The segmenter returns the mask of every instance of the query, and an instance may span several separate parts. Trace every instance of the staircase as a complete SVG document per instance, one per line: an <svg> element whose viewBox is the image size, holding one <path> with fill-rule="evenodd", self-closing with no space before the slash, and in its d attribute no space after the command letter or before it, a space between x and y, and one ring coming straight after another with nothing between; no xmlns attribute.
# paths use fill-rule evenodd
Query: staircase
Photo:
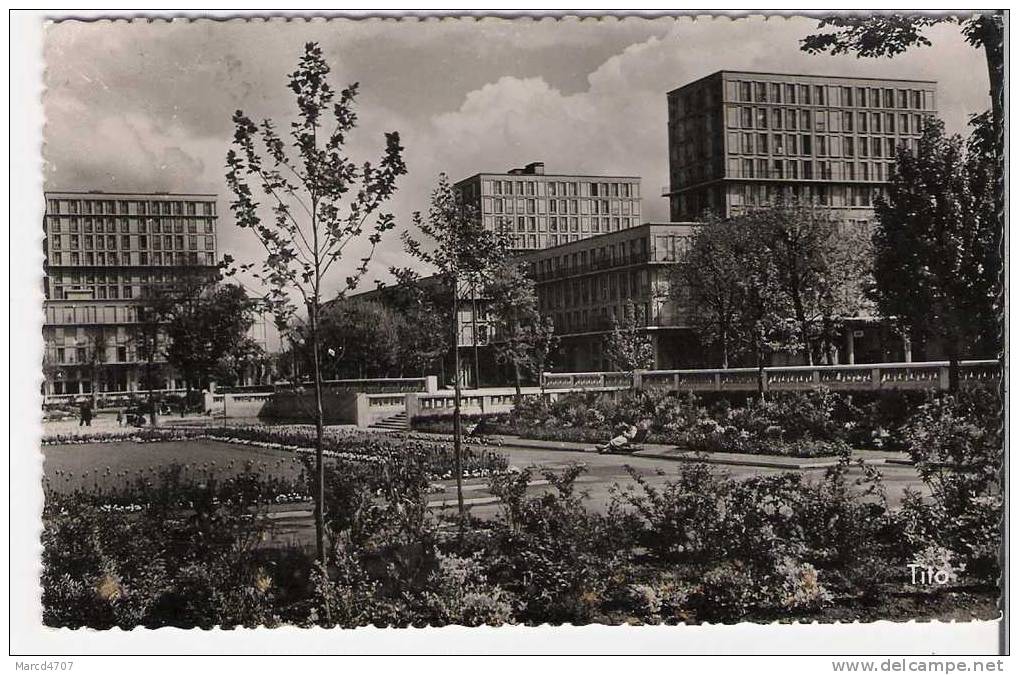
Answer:
<svg viewBox="0 0 1019 675"><path fill-rule="evenodd" d="M385 431L406 431L409 427L406 410L394 415L379 419L367 427L370 429Z"/></svg>

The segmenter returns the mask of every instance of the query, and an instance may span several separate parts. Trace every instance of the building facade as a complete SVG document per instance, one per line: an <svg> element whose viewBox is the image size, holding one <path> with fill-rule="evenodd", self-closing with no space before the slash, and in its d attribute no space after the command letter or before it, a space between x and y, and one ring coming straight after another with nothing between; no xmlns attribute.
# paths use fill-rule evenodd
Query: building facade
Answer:
<svg viewBox="0 0 1019 675"><path fill-rule="evenodd" d="M654 352L654 369L720 367L719 357L711 345L703 344L689 317L688 293L673 287L676 271L700 223L647 223L623 232L611 233L521 255L536 285L540 311L553 319L560 345L551 370L573 372L613 370L603 353L604 342L616 323L624 325L631 315L637 328L648 335ZM911 361L910 345L887 326L868 317L845 317L844 332L833 356L836 363ZM777 354L772 357L772 365L794 365L803 363L800 354Z"/></svg>
<svg viewBox="0 0 1019 675"><path fill-rule="evenodd" d="M513 169L506 173L481 173L457 182L454 187L465 203L477 213L486 228L507 233L512 237L514 250L531 251L576 241L600 234L625 230L639 224L641 211L640 177L630 176L587 176L571 174L544 174L544 163L534 162L521 169Z"/></svg>
<svg viewBox="0 0 1019 675"><path fill-rule="evenodd" d="M786 198L827 206L840 220L862 224L873 219L873 197L886 186L900 144L915 149L925 120L937 112L936 82L726 71L720 71L667 93L670 184L664 192L670 198L670 216L673 221L700 219L706 211L726 218L753 207Z"/></svg>
<svg viewBox="0 0 1019 675"><path fill-rule="evenodd" d="M216 262L216 196L210 194L47 192L44 222L44 395L87 394L96 391L133 391L141 388L142 370L133 335L139 319L138 304L146 287L171 283L183 268L211 268ZM162 384L169 389L181 384L169 373Z"/></svg>
<svg viewBox="0 0 1019 675"><path fill-rule="evenodd" d="M701 359L700 347L686 326L683 304L675 302L670 291L671 271L686 251L698 225L693 223L648 223L623 231L609 233L522 255L535 284L541 313L552 318L560 343L554 370L580 372L612 369L602 354L602 347L615 322L623 324L631 312L637 326L648 333L655 351L655 368L674 368L697 364Z"/></svg>

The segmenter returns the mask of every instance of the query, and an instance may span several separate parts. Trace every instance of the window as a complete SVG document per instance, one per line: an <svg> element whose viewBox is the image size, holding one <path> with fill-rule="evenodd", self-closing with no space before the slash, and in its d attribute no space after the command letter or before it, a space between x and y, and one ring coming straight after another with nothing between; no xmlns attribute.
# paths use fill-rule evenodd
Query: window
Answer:
<svg viewBox="0 0 1019 675"><path fill-rule="evenodd" d="M853 91L852 87L842 87L841 90L842 101L842 105L851 107L853 104Z"/></svg>
<svg viewBox="0 0 1019 675"><path fill-rule="evenodd" d="M755 95L755 102L767 102L766 87L765 83L754 83Z"/></svg>
<svg viewBox="0 0 1019 675"><path fill-rule="evenodd" d="M864 158L869 156L868 148L869 148L866 137L861 137L857 139L858 143L858 153L859 157Z"/></svg>
<svg viewBox="0 0 1019 675"><path fill-rule="evenodd" d="M815 85L814 90L814 103L818 105L826 105L826 96L825 98L826 91L824 85Z"/></svg>
<svg viewBox="0 0 1019 675"><path fill-rule="evenodd" d="M768 147L768 134L757 134L757 154L766 154L769 152Z"/></svg>
<svg viewBox="0 0 1019 675"><path fill-rule="evenodd" d="M854 114L851 112L842 112L842 130L848 132L852 132L854 127Z"/></svg>
<svg viewBox="0 0 1019 675"><path fill-rule="evenodd" d="M757 128L762 129L768 129L768 124L767 109L756 109L756 122Z"/></svg>
<svg viewBox="0 0 1019 675"><path fill-rule="evenodd" d="M784 87L784 99L785 103L796 103L795 85L791 84L785 84Z"/></svg>
<svg viewBox="0 0 1019 675"><path fill-rule="evenodd" d="M816 138L817 142L817 152L818 156L828 156L828 145L827 140L829 139L825 136L819 136Z"/></svg>
<svg viewBox="0 0 1019 675"><path fill-rule="evenodd" d="M882 118L880 113L871 113L871 133L881 133L882 126L881 125Z"/></svg>
<svg viewBox="0 0 1019 675"><path fill-rule="evenodd" d="M739 84L740 100L749 102L751 99L751 82L740 82Z"/></svg>
<svg viewBox="0 0 1019 675"><path fill-rule="evenodd" d="M740 109L741 121L741 128L753 128L752 109L744 107Z"/></svg>
<svg viewBox="0 0 1019 675"><path fill-rule="evenodd" d="M121 240L121 248L125 250L129 250L131 248L130 243L130 236L126 235L122 235Z"/></svg>
<svg viewBox="0 0 1019 675"><path fill-rule="evenodd" d="M896 146L894 138L885 138L885 157L892 158L896 157Z"/></svg>
<svg viewBox="0 0 1019 675"><path fill-rule="evenodd" d="M895 133L895 113L886 113L884 117L884 128L886 133Z"/></svg>
<svg viewBox="0 0 1019 675"><path fill-rule="evenodd" d="M782 129L782 110L778 108L774 108L772 112L772 127L775 129Z"/></svg>
<svg viewBox="0 0 1019 675"><path fill-rule="evenodd" d="M773 152L776 154L785 154L785 150L783 141L784 137L780 134L775 134L773 137Z"/></svg>
<svg viewBox="0 0 1019 675"><path fill-rule="evenodd" d="M873 137L871 145L871 156L877 158L882 157L882 147L881 138Z"/></svg>
<svg viewBox="0 0 1019 675"><path fill-rule="evenodd" d="M801 154L808 155L813 155L812 144L812 137L809 135L801 135Z"/></svg>
<svg viewBox="0 0 1019 675"><path fill-rule="evenodd" d="M798 85L798 102L804 104L810 104L811 102L810 89L808 85Z"/></svg>
<svg viewBox="0 0 1019 675"><path fill-rule="evenodd" d="M844 152L846 157L855 157L855 145L853 137L847 137L849 136L843 138L843 146Z"/></svg>

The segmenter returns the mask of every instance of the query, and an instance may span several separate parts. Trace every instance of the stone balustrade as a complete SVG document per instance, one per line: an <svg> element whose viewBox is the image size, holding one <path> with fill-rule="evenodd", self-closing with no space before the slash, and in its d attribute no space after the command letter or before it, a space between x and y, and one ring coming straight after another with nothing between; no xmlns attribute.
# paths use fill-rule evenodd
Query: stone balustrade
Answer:
<svg viewBox="0 0 1019 675"><path fill-rule="evenodd" d="M949 367L946 361L842 365L765 367L764 388L768 391L784 391L807 390L821 386L839 391L948 389ZM548 391L596 391L629 389L658 390L674 392L723 391L756 391L758 387L758 370L754 368L677 370L620 372L546 373L542 376L543 390ZM975 360L960 362L960 386L993 381L1001 376L1001 364L993 360Z"/></svg>

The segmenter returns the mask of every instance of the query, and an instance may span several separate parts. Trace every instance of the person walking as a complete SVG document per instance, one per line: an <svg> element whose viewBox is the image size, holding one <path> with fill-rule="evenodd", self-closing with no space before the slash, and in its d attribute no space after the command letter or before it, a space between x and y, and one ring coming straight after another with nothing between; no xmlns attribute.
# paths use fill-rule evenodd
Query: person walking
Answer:
<svg viewBox="0 0 1019 675"><path fill-rule="evenodd" d="M86 400L81 404L80 411L79 427L84 426L91 426L93 414L90 402Z"/></svg>

